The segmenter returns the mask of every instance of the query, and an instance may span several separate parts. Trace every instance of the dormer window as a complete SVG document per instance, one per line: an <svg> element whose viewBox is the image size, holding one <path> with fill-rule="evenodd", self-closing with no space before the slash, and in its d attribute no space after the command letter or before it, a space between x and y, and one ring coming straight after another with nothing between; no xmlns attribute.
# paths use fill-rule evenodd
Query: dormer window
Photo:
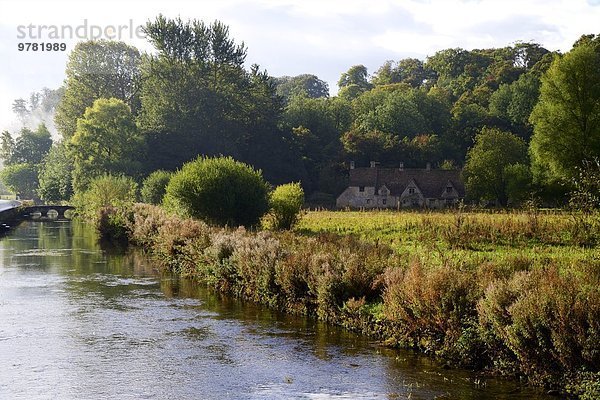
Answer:
<svg viewBox="0 0 600 400"><path fill-rule="evenodd" d="M409 190L409 194L414 194L415 192L415 188L411 187L407 190Z"/></svg>
<svg viewBox="0 0 600 400"><path fill-rule="evenodd" d="M446 193L452 193L453 188L452 186L448 186L447 188L446 186Z"/></svg>

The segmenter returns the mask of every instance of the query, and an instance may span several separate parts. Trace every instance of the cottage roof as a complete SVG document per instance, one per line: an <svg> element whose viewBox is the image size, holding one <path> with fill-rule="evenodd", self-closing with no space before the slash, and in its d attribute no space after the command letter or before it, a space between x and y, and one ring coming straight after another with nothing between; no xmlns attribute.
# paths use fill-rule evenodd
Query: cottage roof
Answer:
<svg viewBox="0 0 600 400"><path fill-rule="evenodd" d="M413 179L421 191L424 197L429 198L439 198L447 187L449 181L458 193L459 197L464 197L465 192L464 185L460 177L461 172L457 170L423 169L412 169L382 168L377 167L373 168L356 168L350 170L349 182L349 186L366 186L379 188L385 184L393 196L400 196Z"/></svg>

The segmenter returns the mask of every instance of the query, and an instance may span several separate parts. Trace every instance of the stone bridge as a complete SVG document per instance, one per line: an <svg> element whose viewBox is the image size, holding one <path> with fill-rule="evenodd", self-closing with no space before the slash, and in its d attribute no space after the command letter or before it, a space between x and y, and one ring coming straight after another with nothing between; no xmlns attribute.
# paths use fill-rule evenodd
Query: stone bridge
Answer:
<svg viewBox="0 0 600 400"><path fill-rule="evenodd" d="M14 200L0 200L0 233L19 224L20 221L27 220L63 220L67 219L65 213L69 210L74 210L74 207L66 205L43 205L27 206L22 204L22 202Z"/></svg>
<svg viewBox="0 0 600 400"><path fill-rule="evenodd" d="M21 217L24 219L42 219L59 220L63 220L67 219L65 212L69 210L74 210L75 208L71 206L55 205L36 205L34 206L27 206L21 207Z"/></svg>

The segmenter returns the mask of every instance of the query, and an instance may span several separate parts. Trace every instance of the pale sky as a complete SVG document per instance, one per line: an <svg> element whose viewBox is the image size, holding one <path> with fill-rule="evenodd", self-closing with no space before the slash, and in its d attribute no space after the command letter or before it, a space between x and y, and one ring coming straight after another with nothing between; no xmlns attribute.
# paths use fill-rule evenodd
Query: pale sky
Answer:
<svg viewBox="0 0 600 400"><path fill-rule="evenodd" d="M162 13L169 17L193 18L210 22L217 19L229 25L232 37L248 46L247 66L255 62L274 76L311 73L328 82L333 95L337 90L336 83L341 73L356 64L365 64L371 74L386 61L412 57L423 59L439 50L455 47L467 49L501 47L520 41L535 41L550 50L568 51L574 41L583 34L600 33L600 0L248 0L159 0L105 0L19 1L0 0L0 129L17 126L10 107L13 100L45 87L56 88L62 84L67 56L78 39L50 40L66 44L67 52L18 52L19 43L48 41L51 27L72 29L90 37L92 25L100 29L122 26L123 40L144 50L151 50L146 42L130 34L129 26L138 26ZM26 28L31 25L35 34L44 25L42 38L30 38ZM26 38L18 38L20 25L25 28Z"/></svg>

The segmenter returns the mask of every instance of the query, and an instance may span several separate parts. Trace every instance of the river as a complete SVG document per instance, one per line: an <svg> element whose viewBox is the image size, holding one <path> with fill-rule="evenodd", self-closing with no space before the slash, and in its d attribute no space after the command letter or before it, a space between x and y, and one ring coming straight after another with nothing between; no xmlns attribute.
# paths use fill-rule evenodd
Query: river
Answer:
<svg viewBox="0 0 600 400"><path fill-rule="evenodd" d="M152 262L138 251L124 252L109 248L102 249L91 227L75 222L24 222L0 240L0 399L383 399L552 399L534 390L520 387L514 382L483 378L465 371L445 369L431 359L411 352L386 349L362 337L309 319L283 315L268 309L219 295L201 285L158 272Z"/></svg>

